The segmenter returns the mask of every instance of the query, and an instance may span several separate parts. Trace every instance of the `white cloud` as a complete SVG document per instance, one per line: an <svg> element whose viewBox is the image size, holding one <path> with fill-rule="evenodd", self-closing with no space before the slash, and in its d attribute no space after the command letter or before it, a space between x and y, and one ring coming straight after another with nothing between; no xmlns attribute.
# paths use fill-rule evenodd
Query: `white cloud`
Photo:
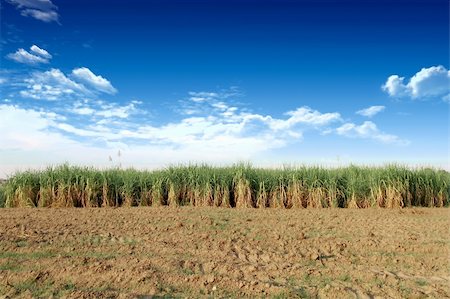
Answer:
<svg viewBox="0 0 450 299"><path fill-rule="evenodd" d="M52 69L44 72L34 72L31 77L25 80L26 86L25 90L20 91L21 96L35 99L52 101L64 99L75 96L88 96L93 94L83 85L75 82L67 77L58 69Z"/></svg>
<svg viewBox="0 0 450 299"><path fill-rule="evenodd" d="M440 97L442 98L449 94L450 90L450 72L444 66L434 66L427 68L423 68L412 77L409 80L405 85L405 78L397 75L391 75L382 87L383 90L393 97L410 97L413 99L436 97Z"/></svg>
<svg viewBox="0 0 450 299"><path fill-rule="evenodd" d="M112 153L110 149L97 147L82 143L71 139L60 132L55 132L53 127L62 117L53 113L49 113L31 109L26 109L11 105L0 105L0 129L2 133L0 136L0 177L5 177L18 170L25 170L29 168L38 168L63 163L69 161L74 164L79 164L90 165L94 164L98 166L102 165L101 161L106 161L102 166L106 166L107 157Z"/></svg>
<svg viewBox="0 0 450 299"><path fill-rule="evenodd" d="M95 75L91 70L85 67L80 67L82 68L77 68L72 71L72 77L76 80L77 80L98 90L105 93L111 94L115 94L117 91L108 80L99 75Z"/></svg>
<svg viewBox="0 0 450 299"><path fill-rule="evenodd" d="M31 51L39 56L43 57L44 58L51 59L52 57L52 56L49 52L44 49L37 47L39 46L33 45L30 48Z"/></svg>
<svg viewBox="0 0 450 299"><path fill-rule="evenodd" d="M131 113L136 110L135 104L134 103L130 103L130 104L123 106L111 105L105 106L104 105L103 110L95 112L96 115L105 117L106 118L116 117L121 118L128 118Z"/></svg>
<svg viewBox="0 0 450 299"><path fill-rule="evenodd" d="M385 106L370 106L370 107L363 109L360 110L356 112L356 113L370 118L382 111L385 110Z"/></svg>
<svg viewBox="0 0 450 299"><path fill-rule="evenodd" d="M52 139L79 149L74 156L89 156L92 149L96 152L107 152L119 145L126 148L130 155L141 155L142 159L154 155L161 157L163 163L173 163L179 161L217 161L228 162L244 159L249 159L271 150L283 147L291 143L301 141L304 130L313 130L340 119L339 113L323 113L304 106L286 113L285 118L275 118L269 115L250 113L240 108L229 105L226 101L211 93L201 95L216 98L206 103L206 112L201 115L183 117L178 121L157 125L148 124L141 118L134 118L134 114L139 113L138 106L141 102L133 101L124 105L92 100L77 100L70 111L65 110L66 119L38 111L4 104L0 108L0 120L4 114L10 116L3 121L14 139L0 140L5 149L25 151L36 150L48 151L51 156L53 150L40 141ZM40 92L38 97L42 97L41 81L54 81L52 87L44 92L54 92L49 97L55 96L65 90L76 90L82 88L58 70L54 69L46 73L37 73L29 85ZM31 121L23 132L19 129L18 135L14 133L20 118ZM19 139L28 142L20 144ZM79 117L83 117L81 122Z"/></svg>
<svg viewBox="0 0 450 299"><path fill-rule="evenodd" d="M339 113L335 112L331 113L322 113L318 111L305 106L296 109L296 110L287 112L286 115L291 116L286 119L276 119L269 116L263 117L257 116L267 123L273 129L277 131L291 129L300 124L311 126L324 126L329 124L333 122L340 121L341 117Z"/></svg>
<svg viewBox="0 0 450 299"><path fill-rule="evenodd" d="M210 114L218 116L226 123L231 122L240 123L240 128L253 122L259 122L274 131L290 130L300 125L309 126L324 126L337 121L341 120L340 114L336 112L330 113L322 113L306 106L300 107L295 110L286 112L285 115L290 117L283 119L274 118L269 115L254 114L230 105L226 100L233 96L240 95L239 91L235 88L229 90L225 90L219 93L209 92L189 92L189 98L190 102L184 104L184 108L181 112L187 115L199 115Z"/></svg>
<svg viewBox="0 0 450 299"><path fill-rule="evenodd" d="M194 92L192 91L188 93L190 95L189 100L194 101L192 102L200 103L211 100L216 99L220 97L218 93L212 92Z"/></svg>
<svg viewBox="0 0 450 299"><path fill-rule="evenodd" d="M45 22L51 22L53 21L58 22L59 16L57 12L57 6L53 4L50 0L6 0L10 3L16 6L20 11L22 16L30 16L38 20Z"/></svg>
<svg viewBox="0 0 450 299"><path fill-rule="evenodd" d="M43 11L47 11L52 10L58 8L49 0L8 0L8 2L15 5L20 9L27 8L38 9Z"/></svg>
<svg viewBox="0 0 450 299"><path fill-rule="evenodd" d="M288 140L284 137L280 137L269 132L258 134L243 136L233 131L232 124L223 126L220 120L214 117L187 118L175 123L171 123L160 126L138 125L136 129L129 130L105 126L88 126L81 129L82 123L72 124L60 120L53 114L4 104L0 106L0 130L6 134L0 134L0 142L2 146L0 158L1 172L9 172L15 169L30 166L40 166L68 161L74 164L80 163L90 165L106 165L108 160L108 156L117 151L117 145L128 159L125 163L148 166L144 161L149 161L147 157L152 157L151 162L155 165L190 161L215 162L220 161L224 163L253 158L257 155L270 149L284 146ZM94 142L82 142L79 138L85 138ZM78 138L68 137L74 135Z"/></svg>
<svg viewBox="0 0 450 299"><path fill-rule="evenodd" d="M362 138L373 139L380 142L388 144L408 145L409 141L402 139L395 135L388 134L380 131L376 125L376 124L370 121L366 121L359 126L353 123L346 123L336 129L337 134L348 137L357 138Z"/></svg>
<svg viewBox="0 0 450 299"><path fill-rule="evenodd" d="M328 124L334 121L340 120L340 114L336 112L334 113L325 113L323 114L318 111L312 109L308 107L302 107L298 108L294 111L287 112L287 115L291 116L287 121L290 127L295 124L299 123L303 123L313 125L317 125L319 126Z"/></svg>
<svg viewBox="0 0 450 299"><path fill-rule="evenodd" d="M208 98L204 97L192 96L194 97L190 97L190 101L191 100L195 102L200 103L208 100Z"/></svg>
<svg viewBox="0 0 450 299"><path fill-rule="evenodd" d="M436 67L424 68L413 76L407 86L411 89L412 97L423 97L440 96L448 94L450 90L450 71L446 70L443 66L438 66Z"/></svg>
<svg viewBox="0 0 450 299"><path fill-rule="evenodd" d="M48 137L47 129L54 123L57 116L53 113L48 113L40 111L23 109L14 105L4 104L0 104L0 130L3 134L0 134L0 144L2 144L2 149L22 149L33 150L39 148L56 146L58 141Z"/></svg>
<svg viewBox="0 0 450 299"><path fill-rule="evenodd" d="M350 137L369 138L385 143L396 144L408 143L396 136L380 132L374 123L366 122L359 126L352 123L345 124L336 129L328 127L337 122L342 122L341 115L336 112L323 113L305 106L287 112L281 117L254 113L238 105L233 105L231 99L227 100L231 93L201 93L189 94L189 97L201 97L209 98L201 103L188 99L193 108L204 107L191 115L182 114L178 120L154 125L147 117L142 117L146 112L141 110L141 101L124 103L100 101L94 97L79 97L90 92L83 84L74 81L55 68L47 72L36 72L27 83L29 96L37 98L57 99L61 97L75 100L50 106L53 110L45 111L22 108L9 103L0 105L0 130L8 132L0 138L1 150L0 163L13 163L8 159L2 157L16 157L15 164L19 165L37 153L43 153L45 160L41 156L40 165L46 161L53 164L68 161L99 165L98 159L107 161L108 156L117 151L118 147L130 157L129 165L141 165L150 156L156 165L189 161L226 163L269 156L272 151L302 141L305 132L310 131L318 133L331 132ZM20 126L22 119L27 119L26 126Z"/></svg>
<svg viewBox="0 0 450 299"><path fill-rule="evenodd" d="M219 96L219 94L215 92L206 92L202 91L200 92L196 92L190 91L189 94L191 96L206 97L211 98L215 98Z"/></svg>
<svg viewBox="0 0 450 299"><path fill-rule="evenodd" d="M99 133L92 130L89 130L77 128L72 125L65 123L55 123L54 126L54 128L56 128L66 132L69 133L83 137L99 137Z"/></svg>
<svg viewBox="0 0 450 299"><path fill-rule="evenodd" d="M21 15L24 16L30 16L34 18L48 23L54 21L58 21L58 17L59 17L58 13L54 11L42 11L35 9L25 9L21 11Z"/></svg>
<svg viewBox="0 0 450 299"><path fill-rule="evenodd" d="M442 98L444 101L445 102L450 103L450 93L448 94Z"/></svg>
<svg viewBox="0 0 450 299"><path fill-rule="evenodd" d="M51 58L51 55L46 51L37 47L37 46L34 45L30 48L33 53L31 53L27 51L22 48L19 48L15 53L11 53L6 56L6 57L19 63L21 63L31 65L35 65L43 63L49 63L49 59Z"/></svg>
<svg viewBox="0 0 450 299"><path fill-rule="evenodd" d="M317 126L323 126L339 119L339 113L327 113L323 114L307 107L303 107L287 114L292 116L286 119L279 119L268 116L244 112L235 107L229 107L224 103L218 107L210 107L210 113L199 116L189 116L181 119L177 122L170 123L159 126L152 126L144 123L133 123L132 119L124 123L118 123L117 127L110 126L107 134L108 142L119 141L125 138L136 141L171 145L176 148L191 145L202 145L211 147L213 141L222 142L214 145L222 149L230 145L224 141L237 145L241 142L254 142L260 146L258 151L262 151L283 146L292 141L302 139L303 131L313 129ZM106 104L94 109L84 103L78 103L72 112L93 117L104 117L96 124L101 125L108 123L106 119L112 117L126 119L132 113L136 111L136 103L132 102L122 107L116 104ZM97 132L92 135L99 138L106 137L104 127L100 130L94 126L89 127ZM87 136L91 133L70 129L71 133L81 136ZM69 130L67 126L58 128ZM130 128L121 128L125 125Z"/></svg>
<svg viewBox="0 0 450 299"><path fill-rule="evenodd" d="M224 89L219 92L210 92L202 91L196 92L192 91L188 92L189 96L189 100L195 103L211 102L212 103L216 102L220 100L224 100L229 98L231 97L238 96L242 95L238 88L236 87L231 87L228 89Z"/></svg>
<svg viewBox="0 0 450 299"><path fill-rule="evenodd" d="M52 101L69 99L78 100L88 97L97 97L100 92L111 93L116 91L109 82L109 81L100 76L96 76L91 73L94 77L91 83L87 80L79 80L85 82L77 82L71 78L67 77L60 69L53 69L43 72L33 72L30 77L24 80L27 88L19 92L21 96L35 99Z"/></svg>
<svg viewBox="0 0 450 299"><path fill-rule="evenodd" d="M69 112L75 113L73 114L84 115L93 115L96 111L96 110L89 107L75 107Z"/></svg>
<svg viewBox="0 0 450 299"><path fill-rule="evenodd" d="M139 105L143 103L139 101L132 101L126 105L120 105L116 103L107 103L103 101L97 101L93 102L86 99L83 102L79 101L75 102L73 108L68 109L71 113L81 115L87 115L100 117L107 118L119 118L126 119L132 114L139 112L137 108L138 104Z"/></svg>
<svg viewBox="0 0 450 299"><path fill-rule="evenodd" d="M406 85L404 83L404 77L400 77L397 75L393 75L389 76L386 82L381 88L391 96L396 97L400 97L408 95L408 89Z"/></svg>

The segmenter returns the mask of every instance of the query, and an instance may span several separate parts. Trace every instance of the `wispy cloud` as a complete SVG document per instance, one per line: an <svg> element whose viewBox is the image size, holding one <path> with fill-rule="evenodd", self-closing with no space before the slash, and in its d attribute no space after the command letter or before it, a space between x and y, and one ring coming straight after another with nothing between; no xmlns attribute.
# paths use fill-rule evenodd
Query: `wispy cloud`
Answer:
<svg viewBox="0 0 450 299"><path fill-rule="evenodd" d="M363 109L360 110L356 112L357 114L368 117L370 118L383 111L384 109L385 111L385 106L381 106L377 105L378 106L371 106L367 108Z"/></svg>
<svg viewBox="0 0 450 299"><path fill-rule="evenodd" d="M49 61L52 57L52 55L45 50L40 48L35 45L30 46L31 53L27 51L22 48L19 48L15 53L11 53L6 56L6 57L19 63L21 63L31 65L37 65L42 63L47 64L45 63L49 63Z"/></svg>
<svg viewBox="0 0 450 299"><path fill-rule="evenodd" d="M401 77L398 75L391 75L382 87L383 90L393 97L409 97L413 99L419 99L437 97L444 98L450 94L450 72L445 67L441 66L434 66L427 68L423 68L408 80L408 81L405 85L405 77Z"/></svg>
<svg viewBox="0 0 450 299"><path fill-rule="evenodd" d="M21 15L27 17L31 17L41 21L49 23L50 22L59 22L59 15L57 12L57 6L53 4L51 0L6 0L10 3L16 7L20 11Z"/></svg>
<svg viewBox="0 0 450 299"><path fill-rule="evenodd" d="M189 91L189 98L191 101L199 103L210 100L215 99L220 96L218 95L220 94L213 92L195 92L191 91L190 93Z"/></svg>
<svg viewBox="0 0 450 299"><path fill-rule="evenodd" d="M407 140L402 139L395 135L385 133L379 130L376 124L371 121L365 121L363 124L359 125L352 123L346 123L336 129L336 134L344 136L354 138L359 138L372 139L383 143L390 144L404 145L408 145L410 142Z"/></svg>
<svg viewBox="0 0 450 299"><path fill-rule="evenodd" d="M228 121L242 121L246 122L257 121L263 123L275 131L286 130L301 124L311 126L323 126L341 120L341 116L338 112L328 113L322 113L305 106L289 111L284 114L289 117L282 119L278 119L268 115L255 114L245 109L239 108L234 105L230 104L229 98L235 97L239 97L241 94L238 89L234 88L230 90L224 90L220 92L189 92L189 99L191 103L182 102L184 108L183 113L189 115L195 115L209 113L214 113Z"/></svg>
<svg viewBox="0 0 450 299"><path fill-rule="evenodd" d="M126 119L132 114L139 113L143 113L137 108L142 102L134 100L129 103L125 105L120 105L116 103L107 103L103 101L91 101L86 99L84 100L75 102L72 108L68 108L67 111L74 114L90 116L95 116L105 118L117 118Z"/></svg>

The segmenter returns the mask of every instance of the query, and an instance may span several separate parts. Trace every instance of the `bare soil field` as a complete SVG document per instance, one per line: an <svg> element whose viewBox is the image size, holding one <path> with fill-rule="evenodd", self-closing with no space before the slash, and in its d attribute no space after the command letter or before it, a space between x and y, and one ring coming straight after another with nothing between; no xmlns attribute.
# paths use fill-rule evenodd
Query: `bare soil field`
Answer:
<svg viewBox="0 0 450 299"><path fill-rule="evenodd" d="M138 208L0 209L0 294L5 298L60 298L150 298L159 296L189 298L207 297L214 298L232 297L307 298L446 298L450 297L449 247L450 243L450 216L448 208L370 209L254 209L142 207Z"/></svg>

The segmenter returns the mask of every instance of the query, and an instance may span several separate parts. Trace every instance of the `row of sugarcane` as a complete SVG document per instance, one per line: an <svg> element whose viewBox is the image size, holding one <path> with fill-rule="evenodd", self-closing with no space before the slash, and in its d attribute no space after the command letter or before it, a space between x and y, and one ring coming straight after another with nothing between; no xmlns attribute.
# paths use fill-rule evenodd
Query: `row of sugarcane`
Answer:
<svg viewBox="0 0 450 299"><path fill-rule="evenodd" d="M141 171L133 169L97 169L90 167L81 167L64 164L39 171L33 170L16 173L0 186L0 205L7 207L108 207L131 206L206 206L244 208L353 208L384 207L388 208L417 206L424 207L441 207L449 205L450 183L450 173L443 170L428 168L412 169L404 166L390 165L379 167L352 166L337 168L329 168L305 166L270 169L253 167L247 164L238 164L227 167L215 167L207 165L180 165L152 171Z"/></svg>

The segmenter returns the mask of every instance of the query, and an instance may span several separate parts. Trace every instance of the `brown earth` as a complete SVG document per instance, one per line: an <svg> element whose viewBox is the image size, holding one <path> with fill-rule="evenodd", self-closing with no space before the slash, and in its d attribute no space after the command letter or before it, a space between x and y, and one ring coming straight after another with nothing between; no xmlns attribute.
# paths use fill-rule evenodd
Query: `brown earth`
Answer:
<svg viewBox="0 0 450 299"><path fill-rule="evenodd" d="M150 208L46 209L0 209L0 294L7 298L52 297L81 298L150 298L154 296L181 297L251 297L388 298L450 297L450 273L449 269L450 223L449 209L428 208L395 210L383 209L315 209L293 210L263 209L179 208Z"/></svg>

